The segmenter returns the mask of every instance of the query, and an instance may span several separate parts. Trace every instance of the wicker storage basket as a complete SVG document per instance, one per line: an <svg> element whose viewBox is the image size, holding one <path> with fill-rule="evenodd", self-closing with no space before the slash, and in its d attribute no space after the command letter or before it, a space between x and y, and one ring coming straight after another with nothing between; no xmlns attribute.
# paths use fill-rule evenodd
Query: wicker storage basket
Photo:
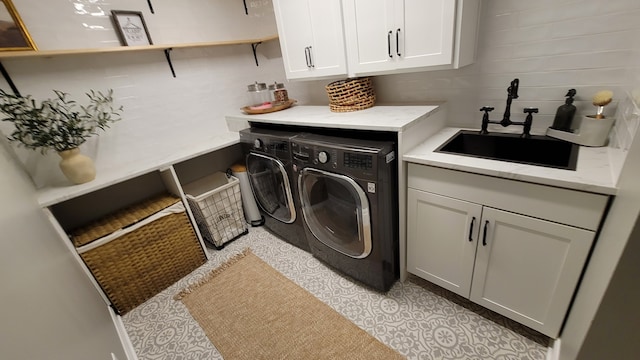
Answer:
<svg viewBox="0 0 640 360"><path fill-rule="evenodd" d="M163 194L110 215L94 223L73 232L71 236L79 254L107 296L116 312L121 315L126 313L176 282L206 262L205 253L196 236L182 203L178 198Z"/></svg>
<svg viewBox="0 0 640 360"><path fill-rule="evenodd" d="M185 195L202 236L206 243L219 250L230 241L248 233L248 227L244 215L239 181L236 177L220 172L211 175L184 186Z"/></svg>
<svg viewBox="0 0 640 360"><path fill-rule="evenodd" d="M325 87L329 98L330 111L334 112L345 112L361 110L374 106L375 102L375 95L371 78L365 77L363 78L356 78L332 82Z"/></svg>

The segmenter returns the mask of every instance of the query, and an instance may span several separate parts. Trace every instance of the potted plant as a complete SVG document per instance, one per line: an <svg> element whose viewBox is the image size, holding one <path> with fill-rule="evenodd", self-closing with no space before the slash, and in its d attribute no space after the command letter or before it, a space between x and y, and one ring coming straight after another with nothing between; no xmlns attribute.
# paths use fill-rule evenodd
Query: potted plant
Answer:
<svg viewBox="0 0 640 360"><path fill-rule="evenodd" d="M69 99L69 94L54 89L56 97L42 101L39 105L30 95L25 96L9 94L0 88L0 111L8 116L3 121L12 122L15 128L8 139L30 149L39 150L43 154L50 150L56 151L62 158L60 165L62 171L69 180L76 184L88 182L95 178L95 170L92 159L80 153L78 147L90 137L97 134L99 130L105 130L111 123L121 119L120 114L122 107L114 108L113 101L113 90L109 89L106 94L92 90L86 94L89 99L89 105L78 105L76 101Z"/></svg>

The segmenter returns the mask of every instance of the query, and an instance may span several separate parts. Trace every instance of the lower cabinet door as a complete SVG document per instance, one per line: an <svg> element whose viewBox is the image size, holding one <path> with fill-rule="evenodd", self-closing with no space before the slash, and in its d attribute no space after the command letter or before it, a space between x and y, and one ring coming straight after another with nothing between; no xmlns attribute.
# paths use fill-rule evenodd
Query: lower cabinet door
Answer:
<svg viewBox="0 0 640 360"><path fill-rule="evenodd" d="M481 223L470 299L476 303L519 322L553 338L557 337L595 235L594 232L486 207L484 207Z"/></svg>
<svg viewBox="0 0 640 360"><path fill-rule="evenodd" d="M409 272L467 298L470 294L472 274L477 242L477 237L482 209L480 205L475 204L409 188L408 192L407 231L407 266Z"/></svg>

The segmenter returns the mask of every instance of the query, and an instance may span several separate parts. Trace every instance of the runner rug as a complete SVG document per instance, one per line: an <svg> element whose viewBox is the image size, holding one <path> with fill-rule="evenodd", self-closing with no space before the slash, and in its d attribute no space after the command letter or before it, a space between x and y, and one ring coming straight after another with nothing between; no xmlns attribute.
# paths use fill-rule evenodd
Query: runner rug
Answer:
<svg viewBox="0 0 640 360"><path fill-rule="evenodd" d="M247 249L213 271L198 283L180 292L175 298L182 301L225 360L288 359L405 359L402 355L382 343L274 269Z"/></svg>

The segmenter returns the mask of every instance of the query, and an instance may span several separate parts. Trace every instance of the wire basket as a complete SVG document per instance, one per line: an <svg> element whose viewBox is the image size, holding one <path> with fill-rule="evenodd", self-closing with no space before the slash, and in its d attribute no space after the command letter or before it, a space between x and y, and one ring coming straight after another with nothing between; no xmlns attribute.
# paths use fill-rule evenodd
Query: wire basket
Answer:
<svg viewBox="0 0 640 360"><path fill-rule="evenodd" d="M77 251L108 298L112 306L118 314L123 315L176 282L206 262L206 256L189 220L182 202L176 197L168 195L161 195L116 212L73 232L71 237Z"/></svg>
<svg viewBox="0 0 640 360"><path fill-rule="evenodd" d="M206 243L219 250L230 241L248 233L248 227L243 213L242 200L239 180L235 177L221 172L217 172L187 185L184 188L186 197L202 236Z"/></svg>
<svg viewBox="0 0 640 360"><path fill-rule="evenodd" d="M357 78L335 81L329 84L325 87L329 100L330 110L333 112L347 112L365 109L374 106L376 98L371 78L367 77Z"/></svg>

